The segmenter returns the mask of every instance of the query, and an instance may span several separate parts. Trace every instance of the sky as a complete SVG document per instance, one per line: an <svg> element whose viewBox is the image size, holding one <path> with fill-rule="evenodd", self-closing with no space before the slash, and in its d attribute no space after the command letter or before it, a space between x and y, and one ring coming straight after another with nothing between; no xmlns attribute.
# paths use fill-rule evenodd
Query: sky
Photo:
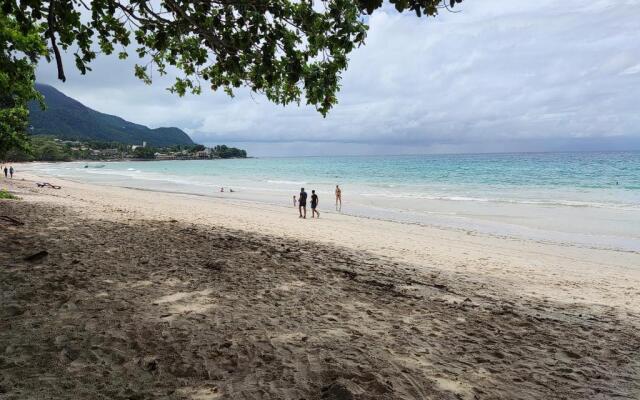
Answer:
<svg viewBox="0 0 640 400"><path fill-rule="evenodd" d="M338 104L325 119L312 107L291 105L285 107L271 104L263 96L241 89L234 98L205 90L201 96L189 95L181 98L167 91L168 80L156 79L150 87L132 76L136 55L123 62L115 56L99 57L92 65L93 71L84 76L75 71L71 55L66 56L67 83L57 82L55 65L42 62L37 73L38 82L50 84L93 109L153 127L175 126L184 130L197 142L207 145L226 144L241 146L254 156L450 153L484 152L640 150L640 0L466 0L456 7L457 13L442 12L437 18L418 18L412 13L399 14L390 8L376 11L369 19L370 26L366 45L352 52L348 70L344 74Z"/></svg>

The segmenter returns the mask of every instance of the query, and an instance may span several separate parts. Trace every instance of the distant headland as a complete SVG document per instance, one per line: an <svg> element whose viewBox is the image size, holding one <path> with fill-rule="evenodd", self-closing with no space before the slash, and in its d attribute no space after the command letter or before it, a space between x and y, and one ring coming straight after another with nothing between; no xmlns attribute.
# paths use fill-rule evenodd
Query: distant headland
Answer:
<svg viewBox="0 0 640 400"><path fill-rule="evenodd" d="M177 145L162 147L154 147L145 142L132 145L116 142L85 141L77 140L65 140L51 136L32 136L31 141L31 152L26 152L15 149L8 152L6 156L6 160L17 161L65 161L90 160L111 161L134 160L179 160L212 159L247 158L247 154L245 150L223 145L217 145L213 147L206 147L200 144Z"/></svg>
<svg viewBox="0 0 640 400"><path fill-rule="evenodd" d="M65 140L93 141L102 142L116 142L131 145L140 144L144 142L153 147L165 147L179 145L194 145L192 139L181 129L174 127L164 127L152 129L143 125L130 122L116 116L98 112L67 96L51 86L36 83L36 88L44 97L46 109L42 110L36 102L31 102L29 106L30 124L29 130L32 135L49 135Z"/></svg>
<svg viewBox="0 0 640 400"><path fill-rule="evenodd" d="M71 98L49 85L36 84L36 88L44 97L46 109L42 110L36 102L29 103L30 118L31 152L27 152L16 149L8 151L6 160L19 161L62 161L85 160L179 160L204 159L247 158L246 150L220 145L209 147L195 143L184 131L175 127L152 128L127 121L117 116L107 114L96 111Z"/></svg>

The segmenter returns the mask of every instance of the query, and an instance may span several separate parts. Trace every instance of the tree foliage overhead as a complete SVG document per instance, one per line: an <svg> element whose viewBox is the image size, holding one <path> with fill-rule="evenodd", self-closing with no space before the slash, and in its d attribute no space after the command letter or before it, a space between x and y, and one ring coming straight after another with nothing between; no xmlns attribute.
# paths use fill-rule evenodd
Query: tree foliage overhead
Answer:
<svg viewBox="0 0 640 400"><path fill-rule="evenodd" d="M383 5L381 0L182 0L0 0L3 14L15 16L23 33L38 29L57 63L59 80L66 80L59 48L74 50L76 67L84 74L99 52L107 54L117 52L122 59L128 57L127 50L133 48L143 61L136 66L135 75L149 83L154 74L164 74L174 68L180 72L170 89L180 95L190 92L198 93L207 86L214 90L222 89L232 96L235 88L245 86L256 92L264 93L270 101L283 105L304 100L325 115L337 101L340 75L347 67L347 58L351 51L364 43L367 29L364 17ZM452 7L463 0L390 0L397 10L415 12L417 16L437 14L439 9Z"/></svg>
<svg viewBox="0 0 640 400"><path fill-rule="evenodd" d="M341 74L347 67L348 55L365 41L367 28L364 16L383 6L383 0L69 0L0 0L0 158L10 148L27 148L28 100L42 99L35 89L35 66L42 55L49 61L55 58L59 80L66 81L61 51L74 51L76 66L83 74L90 70L90 63L100 54L117 53L122 60L130 55L126 52L134 49L141 61L135 68L135 75L150 84L154 74L179 73L169 89L180 95L190 92L198 94L206 86L215 91L221 89L232 96L235 88L246 87L255 92L264 93L270 101L282 105L303 100L325 115L337 101ZM418 16L435 16L440 9L453 7L463 0L390 0L397 10L414 12Z"/></svg>

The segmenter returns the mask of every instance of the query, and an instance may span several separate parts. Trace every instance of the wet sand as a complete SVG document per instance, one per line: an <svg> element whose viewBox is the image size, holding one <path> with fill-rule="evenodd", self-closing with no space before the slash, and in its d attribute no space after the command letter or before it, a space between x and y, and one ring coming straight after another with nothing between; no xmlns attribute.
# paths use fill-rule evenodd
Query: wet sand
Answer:
<svg viewBox="0 0 640 400"><path fill-rule="evenodd" d="M599 399L640 397L640 318L638 314L637 254L520 242L516 240L333 215L318 221L299 221L293 211L196 197L108 188L57 181L64 189L37 189L31 181L15 181L11 187L23 200L0 200L0 226L5 245L0 255L0 399L137 399Z"/></svg>

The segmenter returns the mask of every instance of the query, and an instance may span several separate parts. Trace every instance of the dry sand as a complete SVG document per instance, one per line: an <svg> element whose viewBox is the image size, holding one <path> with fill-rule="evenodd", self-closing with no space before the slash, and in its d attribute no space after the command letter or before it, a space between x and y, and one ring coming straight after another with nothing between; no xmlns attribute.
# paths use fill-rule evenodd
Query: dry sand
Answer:
<svg viewBox="0 0 640 400"><path fill-rule="evenodd" d="M102 187L51 179L64 189L37 189L31 180L11 182L11 188L24 199L0 201L0 231L4 245L0 254L0 399L155 399L579 399L640 398L640 258L639 254L533 242L323 213L322 220L299 220L294 209L202 197Z"/></svg>

